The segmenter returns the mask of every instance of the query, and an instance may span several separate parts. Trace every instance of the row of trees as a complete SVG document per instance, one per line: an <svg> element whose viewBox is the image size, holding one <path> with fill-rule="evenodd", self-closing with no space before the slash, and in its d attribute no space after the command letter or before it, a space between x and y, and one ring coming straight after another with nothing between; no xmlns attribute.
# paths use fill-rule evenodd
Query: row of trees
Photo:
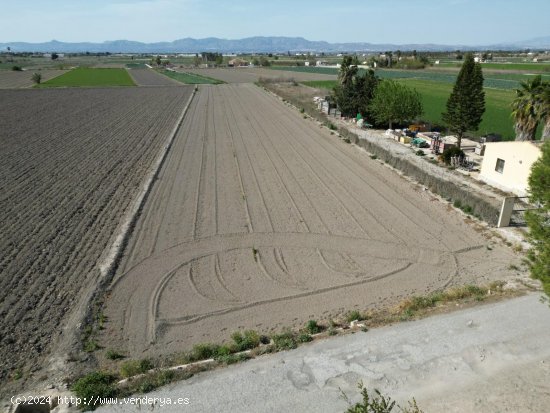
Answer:
<svg viewBox="0 0 550 413"><path fill-rule="evenodd" d="M415 119L422 115L423 109L420 96L417 91L395 81L379 79L372 70L359 74L357 57L345 56L342 62L339 74L339 81L333 92L334 99L344 116L354 116L358 113L364 117L379 124L387 124L391 129L394 123L401 123ZM450 96L446 105L446 111L442 114L443 119L450 129L457 137L457 145L460 149L462 139L467 131L474 131L478 129L485 111L485 95L483 89L483 77L480 63L475 62L472 54L467 54Z"/></svg>
<svg viewBox="0 0 550 413"><path fill-rule="evenodd" d="M423 110L419 94L414 90L391 80L382 80L376 76L374 70L368 70L361 74L359 73L357 56L345 56L342 61L337 85L333 91L333 98L344 116L354 117L358 114L372 122L389 124L390 129L395 122L399 123L416 118L422 114Z"/></svg>
<svg viewBox="0 0 550 413"><path fill-rule="evenodd" d="M376 76L374 71L369 70L360 75L357 57L345 56L339 74L339 81L333 92L334 99L344 116L355 116L358 112L365 118L381 123L385 123L392 127L392 123L415 119L422 114L422 107L418 93L401 84L388 80L383 81ZM483 88L484 80L480 63L475 62L472 54L468 53L464 56L464 61L446 105L446 110L441 116L449 128L457 137L457 145L460 149L462 139L467 132L478 130L485 110L485 94ZM516 97L512 104L512 115L515 121L516 141L534 140L538 125L543 125L542 140L550 140L550 82L543 80L539 74L532 79L522 82L520 89L516 90Z"/></svg>

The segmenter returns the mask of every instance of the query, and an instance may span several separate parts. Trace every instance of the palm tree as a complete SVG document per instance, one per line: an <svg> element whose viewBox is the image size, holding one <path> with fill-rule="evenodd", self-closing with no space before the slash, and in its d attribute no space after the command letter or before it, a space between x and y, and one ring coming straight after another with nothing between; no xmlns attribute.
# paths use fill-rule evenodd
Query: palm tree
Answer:
<svg viewBox="0 0 550 413"><path fill-rule="evenodd" d="M339 73L339 83L346 86L350 84L353 80L358 71L358 60L356 56L345 56L342 61Z"/></svg>
<svg viewBox="0 0 550 413"><path fill-rule="evenodd" d="M540 97L543 83L540 74L531 80L524 81L520 83L521 89L516 89L516 97L512 104L512 116L515 122L516 141L523 141L534 140L536 131L540 118Z"/></svg>
<svg viewBox="0 0 550 413"><path fill-rule="evenodd" d="M542 136L541 140L550 140L550 82L543 82L542 91L540 95L539 104L537 110L539 117L540 121L543 122L543 127Z"/></svg>

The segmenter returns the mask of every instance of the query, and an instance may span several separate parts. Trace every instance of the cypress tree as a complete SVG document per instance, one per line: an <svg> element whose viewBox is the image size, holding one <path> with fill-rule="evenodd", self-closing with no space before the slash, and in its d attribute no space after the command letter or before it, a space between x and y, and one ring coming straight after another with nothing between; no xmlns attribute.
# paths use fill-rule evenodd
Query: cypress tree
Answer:
<svg viewBox="0 0 550 413"><path fill-rule="evenodd" d="M465 60L459 73L451 94L446 105L446 111L442 115L444 121L449 127L452 132L456 134L457 138L457 145L460 149L462 138L466 131L476 131L478 128L485 110L485 95L483 89L483 77L480 63L475 63L472 54L465 55Z"/></svg>

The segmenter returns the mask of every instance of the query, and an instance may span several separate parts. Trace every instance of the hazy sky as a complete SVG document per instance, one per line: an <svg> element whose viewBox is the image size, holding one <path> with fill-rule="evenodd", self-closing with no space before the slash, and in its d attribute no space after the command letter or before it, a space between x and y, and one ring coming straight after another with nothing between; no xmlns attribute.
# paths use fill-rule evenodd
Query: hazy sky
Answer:
<svg viewBox="0 0 550 413"><path fill-rule="evenodd" d="M0 14L0 43L17 41L40 42L55 40L70 42L90 41L95 42L123 39L147 42L168 41L188 37L216 37L232 39L254 36L300 36L312 40L325 40L331 42L414 43L460 44L477 45L523 40L550 35L550 0L347 0L277 0L273 1L233 0L18 0L2 2Z"/></svg>

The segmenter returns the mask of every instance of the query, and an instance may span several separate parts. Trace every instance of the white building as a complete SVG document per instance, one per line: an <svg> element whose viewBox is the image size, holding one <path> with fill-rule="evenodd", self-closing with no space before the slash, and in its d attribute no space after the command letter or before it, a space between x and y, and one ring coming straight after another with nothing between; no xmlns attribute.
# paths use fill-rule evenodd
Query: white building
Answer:
<svg viewBox="0 0 550 413"><path fill-rule="evenodd" d="M533 163L542 155L541 142L525 141L510 141L508 142L496 142L486 143L485 151L481 168L479 179L495 187L507 192L511 192L519 196L526 196L528 193L528 180Z"/></svg>

